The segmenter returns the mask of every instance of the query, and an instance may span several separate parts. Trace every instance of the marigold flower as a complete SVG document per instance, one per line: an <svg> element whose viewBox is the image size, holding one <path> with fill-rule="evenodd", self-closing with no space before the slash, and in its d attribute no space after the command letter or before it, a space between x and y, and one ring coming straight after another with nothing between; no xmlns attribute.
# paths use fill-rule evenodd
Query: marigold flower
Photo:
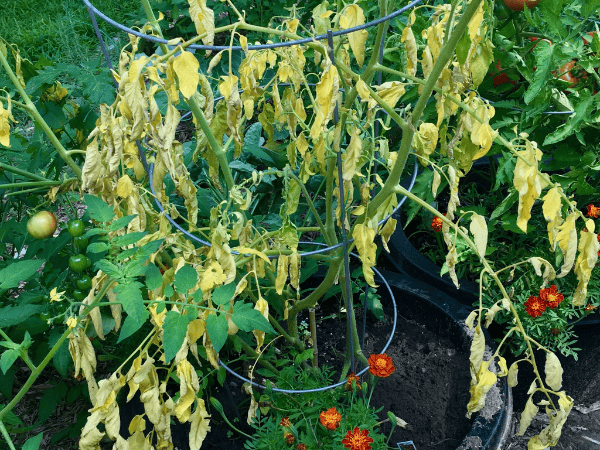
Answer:
<svg viewBox="0 0 600 450"><path fill-rule="evenodd" d="M592 204L588 204L590 205L587 205L587 211L586 216L589 217L598 218L600 211L600 207L597 207Z"/></svg>
<svg viewBox="0 0 600 450"><path fill-rule="evenodd" d="M295 438L293 434L291 433L286 433L285 432L284 437L285 440L288 445L292 445L294 442Z"/></svg>
<svg viewBox="0 0 600 450"><path fill-rule="evenodd" d="M590 303L588 303L585 309L586 311L590 311L594 310L598 308L598 306L594 306Z"/></svg>
<svg viewBox="0 0 600 450"><path fill-rule="evenodd" d="M339 425L341 420L341 414L337 411L336 407L332 407L327 410L320 413L320 421L323 426L327 429L332 431L336 429Z"/></svg>
<svg viewBox="0 0 600 450"><path fill-rule="evenodd" d="M545 301L548 307L553 309L557 307L564 299L563 293L557 292L557 285L552 285L548 288L540 289L540 296L541 300Z"/></svg>
<svg viewBox="0 0 600 450"><path fill-rule="evenodd" d="M551 331L550 332L554 335L556 336L557 335L561 332L560 331L558 328L553 328L549 330Z"/></svg>
<svg viewBox="0 0 600 450"><path fill-rule="evenodd" d="M291 423L288 416L286 416L282 418L280 422L280 425L284 427L291 427Z"/></svg>
<svg viewBox="0 0 600 450"><path fill-rule="evenodd" d="M370 450L373 439L368 437L369 431L367 430L361 430L357 427L355 427L354 430L349 430L346 435L342 442L345 447L351 450Z"/></svg>
<svg viewBox="0 0 600 450"><path fill-rule="evenodd" d="M296 446L296 450L307 450L307 446L305 444L301 443Z"/></svg>
<svg viewBox="0 0 600 450"><path fill-rule="evenodd" d="M542 300L540 297L530 296L524 305L526 310L527 314L534 318L542 315L545 310L547 305L546 301Z"/></svg>
<svg viewBox="0 0 600 450"><path fill-rule="evenodd" d="M362 389L361 385L360 384L360 378L353 373L350 373L346 384L346 389L353 390L353 389L354 383L358 389Z"/></svg>
<svg viewBox="0 0 600 450"><path fill-rule="evenodd" d="M438 232L442 230L442 226L443 224L442 219L436 216L435 216L432 221L431 226L434 231Z"/></svg>
<svg viewBox="0 0 600 450"><path fill-rule="evenodd" d="M371 354L368 360L369 368L369 372L374 375L383 378L387 377L392 374L395 370L391 357L388 357L385 352L382 354Z"/></svg>

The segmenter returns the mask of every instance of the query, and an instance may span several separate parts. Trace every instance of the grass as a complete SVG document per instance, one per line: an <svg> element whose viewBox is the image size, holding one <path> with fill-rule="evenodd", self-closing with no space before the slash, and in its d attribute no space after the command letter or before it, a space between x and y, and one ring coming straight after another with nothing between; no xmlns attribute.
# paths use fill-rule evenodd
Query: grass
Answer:
<svg viewBox="0 0 600 450"><path fill-rule="evenodd" d="M21 51L21 55L35 63L43 55L55 63L77 64L100 56L100 50L87 9L81 0L2 0L2 12L0 16L0 37L11 43L16 44ZM132 23L140 10L140 0L92 0L93 4L104 13L120 23ZM126 35L100 19L97 19L105 40L119 39L114 55L127 40Z"/></svg>

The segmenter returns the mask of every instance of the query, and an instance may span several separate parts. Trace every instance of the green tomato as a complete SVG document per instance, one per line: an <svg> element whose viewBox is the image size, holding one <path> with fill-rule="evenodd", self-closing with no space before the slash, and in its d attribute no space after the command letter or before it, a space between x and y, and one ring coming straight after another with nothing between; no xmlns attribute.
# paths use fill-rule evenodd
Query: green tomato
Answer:
<svg viewBox="0 0 600 450"><path fill-rule="evenodd" d="M69 233L74 237L78 237L82 236L85 232L86 228L84 222L78 219L74 220L72 220L68 222L67 227Z"/></svg>
<svg viewBox="0 0 600 450"><path fill-rule="evenodd" d="M89 275L83 275L81 278L76 281L77 288L82 291L85 291L91 289L92 285L92 281Z"/></svg>
<svg viewBox="0 0 600 450"><path fill-rule="evenodd" d="M88 267L87 262L87 257L81 254L78 254L70 256L69 261L69 268L75 272L80 273Z"/></svg>
<svg viewBox="0 0 600 450"><path fill-rule="evenodd" d="M63 300L63 301L55 303L54 308L55 311L57 315L59 315L63 313L67 310L68 305L66 301Z"/></svg>
<svg viewBox="0 0 600 450"><path fill-rule="evenodd" d="M53 213L49 211L40 211L29 219L27 223L27 231L33 238L41 240L52 237L57 227L57 222Z"/></svg>
<svg viewBox="0 0 600 450"><path fill-rule="evenodd" d="M78 301L80 301L84 300L87 296L87 292L84 290L75 289L73 292L73 298Z"/></svg>
<svg viewBox="0 0 600 450"><path fill-rule="evenodd" d="M89 239L83 236L75 236L73 239L73 243L75 248L80 251L85 249L88 245L89 241Z"/></svg>
<svg viewBox="0 0 600 450"><path fill-rule="evenodd" d="M39 318L44 322L46 322L52 317L50 313L51 312L46 311L39 314Z"/></svg>

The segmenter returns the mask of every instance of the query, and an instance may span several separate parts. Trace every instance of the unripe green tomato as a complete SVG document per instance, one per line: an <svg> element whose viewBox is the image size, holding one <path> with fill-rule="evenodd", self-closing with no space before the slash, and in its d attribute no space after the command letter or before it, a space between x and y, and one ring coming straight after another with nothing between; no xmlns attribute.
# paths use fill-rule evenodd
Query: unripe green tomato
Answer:
<svg viewBox="0 0 600 450"><path fill-rule="evenodd" d="M80 273L88 267L87 264L87 258L85 255L81 254L78 254L70 256L69 261L69 268L75 272Z"/></svg>
<svg viewBox="0 0 600 450"><path fill-rule="evenodd" d="M85 225L82 220L77 219L76 220L72 220L68 222L67 227L68 232L74 237L78 237L84 235L86 229Z"/></svg>
<svg viewBox="0 0 600 450"><path fill-rule="evenodd" d="M47 322L52 316L51 316L50 312L46 311L39 314L40 321L41 319L43 322Z"/></svg>
<svg viewBox="0 0 600 450"><path fill-rule="evenodd" d="M78 301L80 301L84 300L87 296L87 292L83 290L75 289L73 292L73 298Z"/></svg>
<svg viewBox="0 0 600 450"><path fill-rule="evenodd" d="M65 312L68 306L66 301L63 300L63 301L55 303L54 308L57 315Z"/></svg>
<svg viewBox="0 0 600 450"><path fill-rule="evenodd" d="M75 248L80 251L88 247L89 239L83 236L77 236L73 238L73 243Z"/></svg>
<svg viewBox="0 0 600 450"><path fill-rule="evenodd" d="M30 218L27 223L27 231L34 239L45 239L51 237L57 229L57 222L53 213L49 211L40 211Z"/></svg>
<svg viewBox="0 0 600 450"><path fill-rule="evenodd" d="M82 291L90 290L92 286L92 282L91 277L87 275L83 275L81 278L76 281L77 288Z"/></svg>

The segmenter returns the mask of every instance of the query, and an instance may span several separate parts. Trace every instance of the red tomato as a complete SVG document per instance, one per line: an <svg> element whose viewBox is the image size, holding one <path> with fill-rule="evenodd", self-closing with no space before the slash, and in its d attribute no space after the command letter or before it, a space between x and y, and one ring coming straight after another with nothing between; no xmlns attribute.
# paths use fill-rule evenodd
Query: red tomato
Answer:
<svg viewBox="0 0 600 450"><path fill-rule="evenodd" d="M531 9L537 5L542 0L504 0L505 5L510 9L514 11L523 11L524 9L524 4L526 4L529 10L530 9Z"/></svg>
<svg viewBox="0 0 600 450"><path fill-rule="evenodd" d="M579 82L579 78L576 77L571 71L575 65L576 61L570 61L565 64L559 69L558 73L561 74L559 78L565 81L570 82L572 87Z"/></svg>
<svg viewBox="0 0 600 450"><path fill-rule="evenodd" d="M589 45L592 42L594 34L597 34L597 32L593 31L595 32L588 32L589 38L583 37L582 38L583 41L585 45ZM600 35L599 36L600 38Z"/></svg>

